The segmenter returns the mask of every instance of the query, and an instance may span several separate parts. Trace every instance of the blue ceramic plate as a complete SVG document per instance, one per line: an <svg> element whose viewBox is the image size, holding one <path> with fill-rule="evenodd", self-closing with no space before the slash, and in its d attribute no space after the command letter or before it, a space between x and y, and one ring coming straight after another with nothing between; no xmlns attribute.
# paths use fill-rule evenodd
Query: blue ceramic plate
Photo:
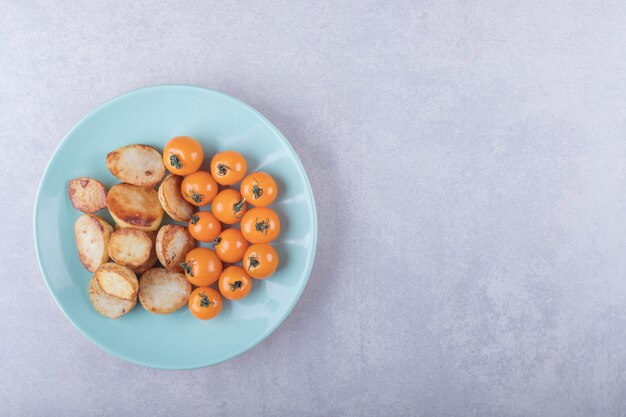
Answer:
<svg viewBox="0 0 626 417"><path fill-rule="evenodd" d="M221 93L197 87L174 85L165 85L141 89L124 94L97 108L76 125L61 143L47 166L39 188L34 215L35 242L38 260L46 283L63 312L79 331L101 348L125 360L146 366L170 369L183 369L207 366L229 359L253 347L276 329L291 311L306 285L314 259L317 235L317 217L311 187L299 158L283 135L267 120L250 106ZM232 302L225 300L221 314L213 320L201 321L194 318L186 307L168 315L153 315L142 308L140 303L128 314L114 321L98 314L91 306L88 295L88 285L91 275L79 262L73 236L73 224L81 213L73 209L67 197L67 180L82 176L93 177L103 182L107 188L119 182L106 168L105 157L108 152L122 146L135 143L148 144L162 150L168 139L178 135L191 135L202 143L208 160L217 151L232 149L242 153L247 159L249 172L261 170L269 173L277 180L279 196L272 206L281 218L281 236L273 243L279 254L281 263L276 273L267 280L256 280L249 296L243 300ZM107 209L97 213L110 221ZM209 170L206 160L202 168Z"/></svg>

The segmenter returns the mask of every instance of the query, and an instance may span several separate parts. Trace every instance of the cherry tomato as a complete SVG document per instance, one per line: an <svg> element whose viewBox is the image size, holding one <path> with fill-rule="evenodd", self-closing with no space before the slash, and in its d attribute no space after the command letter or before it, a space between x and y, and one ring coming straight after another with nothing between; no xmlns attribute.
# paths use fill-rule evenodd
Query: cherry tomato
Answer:
<svg viewBox="0 0 626 417"><path fill-rule="evenodd" d="M248 248L249 244L244 238L240 230L232 228L223 231L214 241L214 249L217 255L223 262L234 263L241 261L247 248Z"/></svg>
<svg viewBox="0 0 626 417"><path fill-rule="evenodd" d="M182 176L190 174L198 170L202 164L204 155L201 144L193 138L188 136L177 136L170 140L165 146L163 154L163 161L165 166L171 173Z"/></svg>
<svg viewBox="0 0 626 417"><path fill-rule="evenodd" d="M197 171L183 178L181 185L181 192L185 200L196 206L204 206L210 203L215 197L218 191L218 186L217 184L209 172L203 171Z"/></svg>
<svg viewBox="0 0 626 417"><path fill-rule="evenodd" d="M200 211L193 214L188 226L189 231L193 238L202 242L211 242L217 238L221 232L222 226L220 222L211 212L205 211Z"/></svg>
<svg viewBox="0 0 626 417"><path fill-rule="evenodd" d="M277 186L273 178L269 174L262 172L257 172L247 176L242 182L240 188L241 194L246 200L250 204L257 207L264 207L270 205L276 198L278 190Z"/></svg>
<svg viewBox="0 0 626 417"><path fill-rule="evenodd" d="M222 264L215 252L207 248L201 247L190 250L185 258L185 262L181 263L188 281L194 285L199 286L207 286L212 284L218 280L222 270Z"/></svg>
<svg viewBox="0 0 626 417"><path fill-rule="evenodd" d="M278 215L274 210L267 208L253 208L246 213L241 220L241 231L246 240L247 240L251 243L267 243L275 239L278 235L280 231L280 221Z"/></svg>
<svg viewBox="0 0 626 417"><path fill-rule="evenodd" d="M204 286L196 288L190 295L189 300L189 310L195 317L201 320L208 320L213 318L219 314L222 308L222 298L219 292L209 287Z"/></svg>
<svg viewBox="0 0 626 417"><path fill-rule="evenodd" d="M249 246L244 255L243 262L243 266L247 273L254 278L261 279L267 278L275 272L278 266L279 260L278 252L269 244L264 243L262 244L256 244Z"/></svg>
<svg viewBox="0 0 626 417"><path fill-rule="evenodd" d="M221 185L232 185L242 180L246 174L247 166L245 159L242 155L234 151L227 151L218 153L212 158L210 166L212 177Z"/></svg>
<svg viewBox="0 0 626 417"><path fill-rule="evenodd" d="M237 190L233 189L225 189L217 194L212 203L212 211L217 219L226 224L234 224L241 221L242 216L246 213L247 207L245 201Z"/></svg>
<svg viewBox="0 0 626 417"><path fill-rule="evenodd" d="M223 297L232 300L238 300L247 296L252 287L252 279L241 266L230 266L224 270L220 276L218 286L219 290Z"/></svg>

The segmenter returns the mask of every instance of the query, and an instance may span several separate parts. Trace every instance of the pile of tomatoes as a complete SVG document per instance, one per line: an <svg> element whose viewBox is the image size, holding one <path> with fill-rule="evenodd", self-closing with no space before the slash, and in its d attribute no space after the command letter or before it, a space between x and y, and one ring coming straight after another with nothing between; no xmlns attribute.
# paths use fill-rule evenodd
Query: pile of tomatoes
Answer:
<svg viewBox="0 0 626 417"><path fill-rule="evenodd" d="M192 217L188 225L189 232L197 241L210 243L213 248L197 247L188 252L182 265L189 282L198 287L190 294L189 307L192 314L203 321L218 315L222 307L222 297L231 300L238 300L247 296L251 290L253 279L265 279L274 273L278 266L279 259L277 251L269 244L280 234L280 221L276 212L268 207L277 197L278 189L275 180L267 173L257 172L247 175L247 163L242 155L234 151L218 152L210 161L210 172L200 170L204 157L202 146L197 140L187 136L178 136L169 141L164 149L163 160L166 167L172 174L184 176L181 185L181 192L184 199L196 207L203 207L211 204L211 211L197 211ZM243 266L233 265L224 268L222 263L233 264L241 262ZM217 282L218 290L208 287ZM240 182L239 188L228 188ZM248 210L248 204L254 206ZM239 224L240 228L233 227Z"/></svg>

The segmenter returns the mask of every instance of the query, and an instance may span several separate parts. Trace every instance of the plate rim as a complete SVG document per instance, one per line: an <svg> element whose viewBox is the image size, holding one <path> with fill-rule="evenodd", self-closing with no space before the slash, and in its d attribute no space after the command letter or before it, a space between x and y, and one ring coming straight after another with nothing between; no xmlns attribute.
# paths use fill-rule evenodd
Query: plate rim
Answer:
<svg viewBox="0 0 626 417"><path fill-rule="evenodd" d="M263 341L277 329L286 320L301 297L310 277L315 260L318 238L318 224L316 204L311 184L306 171L298 155L291 144L277 127L273 125L263 114L250 105L239 99L217 90L188 84L157 84L138 88L124 92L113 97L92 108L69 130L58 144L47 162L37 189L33 213L33 233L37 262L45 284L57 305L74 328L85 338L104 351L127 362L156 369L173 370L196 369L215 365L233 358L253 348ZM255 115L282 141L294 158L303 175L307 188L306 192L311 200L313 243L309 256L310 260L305 271L305 279L282 316L255 339L241 348L211 360L194 363L184 366L174 366L129 358L125 354L118 352L95 340L76 324L67 312L52 289L42 263L38 233L39 226L38 217L40 210L42 187L48 177L50 166L67 142L72 133L87 121L91 115L113 104L121 99L150 90L159 90L161 89L186 89L209 93L234 102Z"/></svg>

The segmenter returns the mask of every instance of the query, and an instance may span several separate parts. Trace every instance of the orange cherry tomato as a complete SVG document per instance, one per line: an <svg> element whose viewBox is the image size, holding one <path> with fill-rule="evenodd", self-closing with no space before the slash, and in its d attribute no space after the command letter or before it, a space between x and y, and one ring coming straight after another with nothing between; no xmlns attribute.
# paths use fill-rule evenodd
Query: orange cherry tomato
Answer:
<svg viewBox="0 0 626 417"><path fill-rule="evenodd" d="M199 169L203 161L204 154L200 142L189 136L178 136L170 140L165 146L163 154L163 161L165 166L171 173L182 176L191 174Z"/></svg>
<svg viewBox="0 0 626 417"><path fill-rule="evenodd" d="M245 159L242 155L234 151L227 151L218 153L212 158L210 166L212 177L221 185L232 185L242 180L246 174L247 166Z"/></svg>
<svg viewBox="0 0 626 417"><path fill-rule="evenodd" d="M253 208L246 213L241 220L241 231L246 240L247 240L251 243L267 243L275 239L278 235L280 231L280 221L278 215L274 210L267 208Z"/></svg>
<svg viewBox="0 0 626 417"><path fill-rule="evenodd" d="M272 275L277 269L279 261L279 257L277 251L269 244L264 243L262 244L256 244L249 246L244 255L243 262L243 267L248 274L254 278L260 279L264 279Z"/></svg>
<svg viewBox="0 0 626 417"><path fill-rule="evenodd" d="M213 318L219 314L222 308L222 298L219 292L214 289L204 286L195 289L190 295L188 304L190 312L197 318L201 320L208 320Z"/></svg>
<svg viewBox="0 0 626 417"><path fill-rule="evenodd" d="M246 200L250 204L257 207L264 207L270 205L276 198L278 190L277 186L273 178L269 174L262 172L257 172L249 175L242 181L240 189L242 195Z"/></svg>
<svg viewBox="0 0 626 417"><path fill-rule="evenodd" d="M222 270L222 264L215 252L207 248L201 247L190 250L185 258L185 262L181 263L188 281L194 285L199 286L207 286L212 284L218 280Z"/></svg>
<svg viewBox="0 0 626 417"><path fill-rule="evenodd" d="M189 231L193 238L202 242L211 242L217 238L221 232L222 226L220 222L211 212L205 211L200 211L193 214L188 226Z"/></svg>
<svg viewBox="0 0 626 417"><path fill-rule="evenodd" d="M210 203L215 197L218 191L218 186L217 184L209 172L203 171L197 171L183 178L181 185L181 192L185 200L196 206L204 206Z"/></svg>
<svg viewBox="0 0 626 417"><path fill-rule="evenodd" d="M226 224L234 224L241 221L242 216L246 213L247 207L245 201L237 190L233 189L225 189L217 194L212 203L212 211L217 219Z"/></svg>
<svg viewBox="0 0 626 417"><path fill-rule="evenodd" d="M219 290L223 297L232 300L238 300L247 296L252 287L252 279L241 266L230 266L224 270L220 276L218 286Z"/></svg>
<svg viewBox="0 0 626 417"><path fill-rule="evenodd" d="M241 261L247 248L248 248L249 244L244 238L240 230L232 228L223 231L214 241L214 249L217 255L223 262L234 263Z"/></svg>

